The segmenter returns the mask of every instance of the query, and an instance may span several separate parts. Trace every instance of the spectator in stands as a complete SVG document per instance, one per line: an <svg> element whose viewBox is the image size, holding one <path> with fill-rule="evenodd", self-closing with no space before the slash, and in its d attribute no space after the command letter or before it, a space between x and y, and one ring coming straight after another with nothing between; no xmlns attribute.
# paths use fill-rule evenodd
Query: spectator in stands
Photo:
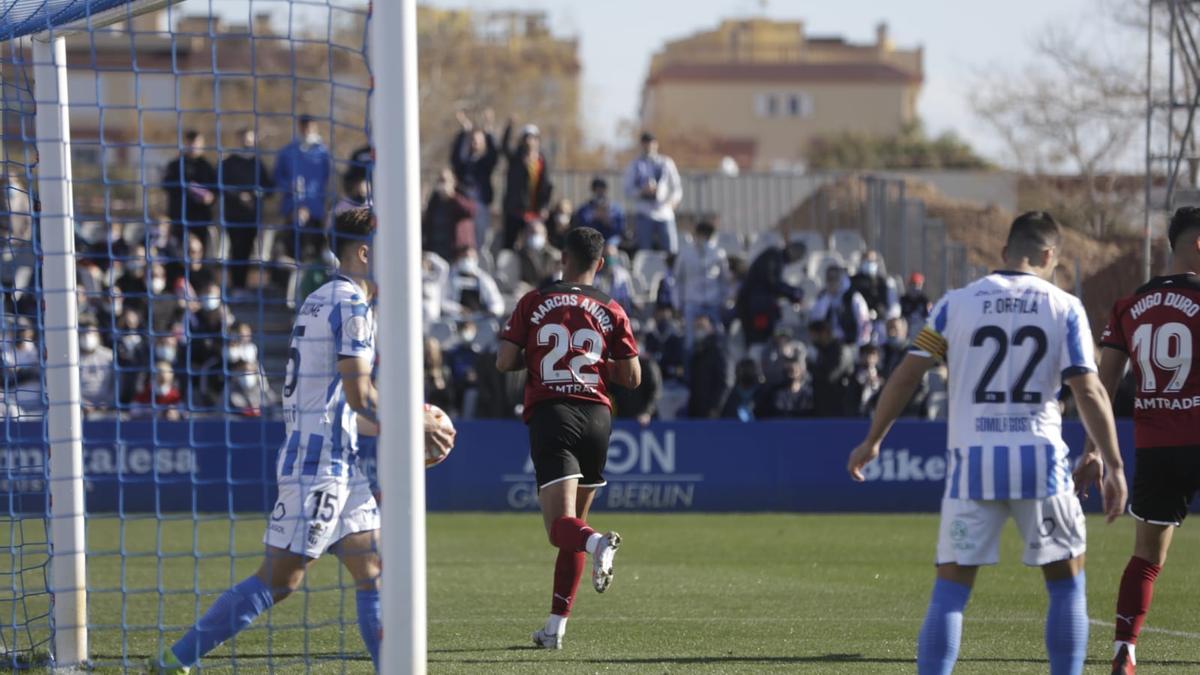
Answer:
<svg viewBox="0 0 1200 675"><path fill-rule="evenodd" d="M242 128L238 134L241 149L230 154L221 162L221 183L224 211L222 222L228 234L230 245L229 263L231 283L236 289L245 289L248 264L263 221L262 202L269 196L274 183L266 161L258 152L254 128Z"/></svg>
<svg viewBox="0 0 1200 675"><path fill-rule="evenodd" d="M160 334L166 331L169 325L179 320L185 307L183 299L169 286L166 267L160 262L153 262L150 266L148 313L147 323L153 333Z"/></svg>
<svg viewBox="0 0 1200 675"><path fill-rule="evenodd" d="M614 400L616 419L635 419L643 427L647 426L657 413L657 405L662 391L662 374L654 360L642 352L638 357L642 372L641 382L637 388L629 389L619 386L613 386L611 390Z"/></svg>
<svg viewBox="0 0 1200 675"><path fill-rule="evenodd" d="M312 260L318 258L326 245L322 220L326 211L328 186L332 170L332 159L329 151L323 142L317 121L309 115L300 115L297 121L296 138L279 152L274 169L273 184L281 193L280 209L283 220L296 228L295 239L289 243L300 248L293 251L293 256L301 260Z"/></svg>
<svg viewBox="0 0 1200 675"><path fill-rule="evenodd" d="M561 250L564 245L566 234L570 230L573 216L573 206L570 200L565 198L556 201L549 211L545 221L547 228L550 243Z"/></svg>
<svg viewBox="0 0 1200 675"><path fill-rule="evenodd" d="M464 247L476 248L475 227L472 219L474 206L470 200L456 190L455 175L448 169L443 169L436 180L422 219L422 242L423 250L430 251L448 260L454 258L454 252Z"/></svg>
<svg viewBox="0 0 1200 675"><path fill-rule="evenodd" d="M781 315L778 303L781 299L798 304L803 298L803 291L786 283L783 278L783 270L788 264L802 259L806 253L804 243L790 242L785 247L772 246L763 251L751 264L736 297L735 312L741 323L745 341L748 346L766 341L774 332Z"/></svg>
<svg viewBox="0 0 1200 675"><path fill-rule="evenodd" d="M714 225L706 220L696 225L693 243L683 245L675 261L674 274L679 290L678 302L681 309L685 326L692 327L699 316L708 316L711 324L719 330L723 325L722 316L728 294L730 276L725 251L717 246ZM687 336L687 346L691 347L694 337L689 329Z"/></svg>
<svg viewBox="0 0 1200 675"><path fill-rule="evenodd" d="M591 183L592 198L578 209L574 214L572 220L572 227L590 227L600 232L606 240L616 239L623 240L626 234L624 212L619 204L611 202L608 197L608 184L603 178L595 177Z"/></svg>
<svg viewBox="0 0 1200 675"><path fill-rule="evenodd" d="M792 330L786 327L780 326L762 351L761 360L761 368L766 386L773 386L783 380L784 375L783 371L786 363L799 358L805 358L806 350L803 343L795 339Z"/></svg>
<svg viewBox="0 0 1200 675"><path fill-rule="evenodd" d="M522 240L517 244L516 254L520 264L520 281L538 288L558 271L562 256L560 250L548 243L546 227L541 221L535 220L527 224Z"/></svg>
<svg viewBox="0 0 1200 675"><path fill-rule="evenodd" d="M613 238L606 243L604 262L595 278L595 285L616 301L625 309L626 313L631 315L635 314L633 279L622 258L617 239Z"/></svg>
<svg viewBox="0 0 1200 675"><path fill-rule="evenodd" d="M671 158L659 153L658 141L652 133L645 131L641 136L642 153L628 166L624 179L626 195L635 202L635 231L638 248L644 250L665 250L671 253L678 252L678 237L675 219L675 211L683 197L681 180L675 164Z"/></svg>
<svg viewBox="0 0 1200 675"><path fill-rule="evenodd" d="M677 256L669 253L666 257L666 269L657 287L654 291L654 297L656 305L668 305L674 308L679 305L679 290L676 278L674 272Z"/></svg>
<svg viewBox="0 0 1200 675"><path fill-rule="evenodd" d="M515 147L511 143L515 120L510 118L503 134L502 146L507 165L507 174L503 208L504 223L502 248L513 249L527 222L536 219L545 220L548 215L547 208L551 199L552 185L549 179L549 168L545 157L540 150L540 130L534 125L528 124L523 127Z"/></svg>
<svg viewBox="0 0 1200 675"><path fill-rule="evenodd" d="M0 393L12 393L18 388L37 383L41 375L41 361L33 323L27 318L22 317L17 323L16 337L10 345L7 341L0 344ZM40 399L40 390L37 395Z"/></svg>
<svg viewBox="0 0 1200 675"><path fill-rule="evenodd" d="M803 357L786 361L783 365L783 381L773 386L768 386L761 392L756 411L759 419L784 418L799 418L815 416L817 409L813 381L807 372L806 363Z"/></svg>
<svg viewBox="0 0 1200 675"><path fill-rule="evenodd" d="M152 414L156 413L169 421L178 421L181 417L181 409L183 402L183 396L177 385L174 371L170 361L163 360L156 363L153 378L148 378L142 389L133 400L140 407L144 407Z"/></svg>
<svg viewBox="0 0 1200 675"><path fill-rule="evenodd" d="M342 195L335 204L331 214L331 220L345 211L360 208L373 206L370 184L366 177L357 172L347 171L342 177Z"/></svg>
<svg viewBox="0 0 1200 675"><path fill-rule="evenodd" d="M102 344L97 320L91 314L80 317L79 324L80 333L79 340L79 367L80 393L84 414L90 416L98 412L111 409L115 399L113 368L114 358L112 350Z"/></svg>
<svg viewBox="0 0 1200 675"><path fill-rule="evenodd" d="M450 165L458 182L460 192L473 202L474 208L475 242L478 247L485 246L491 225L490 211L494 196L492 177L500 156L493 132L494 117L491 108L483 110L483 124L476 128L464 111L460 110L455 114L461 127L451 145Z"/></svg>
<svg viewBox="0 0 1200 675"><path fill-rule="evenodd" d="M876 399L884 384L885 376L882 369L880 348L873 344L867 344L860 347L858 360L850 389L849 401L851 406L857 405L857 409L851 412L858 416L869 417L874 407Z"/></svg>
<svg viewBox="0 0 1200 675"><path fill-rule="evenodd" d="M810 311L810 319L827 322L832 328L836 338L850 345L865 345L871 340L872 328L869 306L860 293L852 288L843 268L834 265L827 268L825 274L825 286L816 299Z"/></svg>
<svg viewBox="0 0 1200 675"><path fill-rule="evenodd" d="M243 415L256 417L261 415L263 409L278 403L278 397L270 387L259 362L257 346L254 341L251 327L242 321L233 326L232 338L226 348L225 360L229 375L228 382L228 408Z"/></svg>
<svg viewBox="0 0 1200 675"><path fill-rule="evenodd" d="M224 331L230 322L231 317L222 302L220 287L213 282L200 291L198 299L189 303L189 310L186 315L186 328L188 363L193 385L208 402L221 401L218 395L222 388L224 376L221 360L224 350Z"/></svg>
<svg viewBox="0 0 1200 675"><path fill-rule="evenodd" d="M889 319L886 323L885 338L881 352L881 369L885 377L889 376L896 367L902 361L908 350L908 324L904 317L900 316Z"/></svg>
<svg viewBox="0 0 1200 675"><path fill-rule="evenodd" d="M220 283L219 269L213 260L206 257L206 249L201 239L193 233L188 239L188 246L183 273L175 282L175 291L183 298L190 300L198 297L201 290Z"/></svg>
<svg viewBox="0 0 1200 675"><path fill-rule="evenodd" d="M449 279L449 263L438 255L426 251L422 256L422 297L424 322L427 324L442 318L442 305Z"/></svg>
<svg viewBox="0 0 1200 675"><path fill-rule="evenodd" d="M645 350L658 364L666 382L683 382L686 363L686 350L683 337L672 304L656 304L652 331L645 336Z"/></svg>
<svg viewBox="0 0 1200 675"><path fill-rule="evenodd" d="M160 336L155 340L151 359L155 364L164 362L173 368L182 368L181 355L179 348L179 338L174 330Z"/></svg>
<svg viewBox="0 0 1200 675"><path fill-rule="evenodd" d="M350 155L347 168L343 176L343 184L350 183L356 183L364 179L368 186L368 195L372 192L371 185L373 178L373 171L375 159L374 147L368 144L358 148Z"/></svg>
<svg viewBox="0 0 1200 675"><path fill-rule="evenodd" d="M174 226L174 238L185 240L185 233L196 234L207 247L209 240L208 228L213 222L213 207L216 201L218 180L217 171L204 155L206 137L197 131L188 129L183 136L183 147L179 155L164 166L163 186L168 202L168 215Z"/></svg>
<svg viewBox="0 0 1200 675"><path fill-rule="evenodd" d="M115 287L120 290L125 300L125 306L136 310L142 313L146 311L148 294L147 273L147 259L145 246L137 243L132 249L128 258L122 263L123 273L116 281Z"/></svg>
<svg viewBox="0 0 1200 675"><path fill-rule="evenodd" d="M848 396L850 385L854 375L856 366L855 349L836 338L829 321L820 320L810 323L809 332L813 347L808 359L813 379L813 390L816 417L838 417L856 414L857 407L850 404Z"/></svg>
<svg viewBox="0 0 1200 675"><path fill-rule="evenodd" d="M743 422L755 421L756 417L758 399L764 383L764 377L757 361L751 358L743 358L736 364L734 386L727 397L722 409L721 417L728 419L737 419Z"/></svg>
<svg viewBox="0 0 1200 675"><path fill-rule="evenodd" d="M884 332L884 325L887 319L901 315L898 294L894 281L883 273L878 252L869 249L864 255L857 272L851 279L851 288L861 295L869 308L872 324L872 341L881 343Z"/></svg>
<svg viewBox="0 0 1200 675"><path fill-rule="evenodd" d="M687 416L693 418L716 418L720 416L723 404L730 388L728 358L718 335L711 321L707 316L701 315L695 319L694 333L695 343L688 364L687 381L689 392L687 407Z"/></svg>
<svg viewBox="0 0 1200 675"><path fill-rule="evenodd" d="M82 257L88 259L90 264L105 272L113 271L114 266L119 267L122 260L130 256L129 244L124 240L124 223L114 219L109 223L107 236L102 235L82 246L77 245L77 250L84 250ZM77 235L75 241L80 242L84 240ZM207 229L203 232L207 237Z"/></svg>
<svg viewBox="0 0 1200 675"><path fill-rule="evenodd" d="M442 355L449 369L451 386L455 394L454 409L467 418L475 417L477 409L479 392L479 376L476 365L480 363L480 355L485 351L477 339L477 327L473 321L468 320L460 323L458 330L459 342L450 350Z"/></svg>
<svg viewBox="0 0 1200 675"><path fill-rule="evenodd" d="M476 250L472 247L462 247L458 251L454 262L450 268L443 301L443 314L459 318L471 318L477 316L500 317L504 309L504 300L494 279L486 272L479 267Z"/></svg>
<svg viewBox="0 0 1200 675"><path fill-rule="evenodd" d="M118 370L118 402L123 405L130 403L143 386L150 363L150 350L149 337L142 324L142 315L138 310L127 303L117 321L117 334L113 342Z"/></svg>
<svg viewBox="0 0 1200 675"><path fill-rule="evenodd" d="M919 272L915 272L910 275L907 288L900 300L901 315L906 319L909 325L910 333L915 333L920 331L927 321L931 307L930 301L924 290L925 276Z"/></svg>
<svg viewBox="0 0 1200 675"><path fill-rule="evenodd" d="M431 405L436 405L451 415L455 409L455 395L452 386L452 375L448 366L444 362L441 342L432 337L426 337L424 341L424 402Z"/></svg>

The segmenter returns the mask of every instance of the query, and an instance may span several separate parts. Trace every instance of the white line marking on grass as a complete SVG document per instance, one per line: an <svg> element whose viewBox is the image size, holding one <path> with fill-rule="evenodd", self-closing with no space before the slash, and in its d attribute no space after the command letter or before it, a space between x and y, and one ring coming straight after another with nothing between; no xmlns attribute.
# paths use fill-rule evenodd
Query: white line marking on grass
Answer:
<svg viewBox="0 0 1200 675"><path fill-rule="evenodd" d="M1159 628L1148 626L1143 626L1141 632L1154 633L1175 637L1191 639L1200 639L1200 633L1181 631ZM1106 621L1090 618L1088 622L1093 625L1110 627L1113 625L1111 621Z"/></svg>

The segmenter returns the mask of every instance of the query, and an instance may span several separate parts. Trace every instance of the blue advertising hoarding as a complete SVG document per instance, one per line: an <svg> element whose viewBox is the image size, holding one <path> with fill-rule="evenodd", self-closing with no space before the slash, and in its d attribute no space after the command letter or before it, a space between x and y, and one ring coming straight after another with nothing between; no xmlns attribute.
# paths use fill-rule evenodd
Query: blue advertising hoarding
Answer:
<svg viewBox="0 0 1200 675"><path fill-rule="evenodd" d="M866 469L867 483L855 485L844 471L848 452L864 435L867 422L859 419L762 422L688 421L653 424L645 428L621 422L614 426L606 472L609 483L597 496L596 509L659 511L936 512L946 469L944 423L899 421L886 439L880 458ZM274 501L274 460L284 432L280 422L212 420L190 422L87 422L84 429L87 506L90 512L266 512ZM525 426L515 421L464 421L458 424L458 446L443 464L427 472L427 501L429 510L533 510L538 506ZM44 510L44 436L41 424L8 425L10 441L0 454L0 495L7 495L9 510ZM1132 466L1132 426L1124 421L1118 426L1127 465ZM1083 431L1079 423L1068 423L1064 433L1076 454L1082 448Z"/></svg>

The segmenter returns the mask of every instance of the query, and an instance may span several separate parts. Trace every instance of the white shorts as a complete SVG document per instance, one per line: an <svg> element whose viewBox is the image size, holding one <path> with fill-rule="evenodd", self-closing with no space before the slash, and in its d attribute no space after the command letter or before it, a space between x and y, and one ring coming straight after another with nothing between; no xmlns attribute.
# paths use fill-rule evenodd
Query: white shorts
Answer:
<svg viewBox="0 0 1200 675"><path fill-rule="evenodd" d="M267 545L315 559L347 535L380 529L380 517L378 507L366 481L332 477L306 477L299 480L291 476L280 482L278 499L270 515L263 541Z"/></svg>
<svg viewBox="0 0 1200 675"><path fill-rule="evenodd" d="M1040 566L1077 557L1086 551L1086 527L1084 513L1077 497L1072 492L1042 499L994 500L943 499L936 558L937 564L955 563L966 566L991 565L999 562L999 542L1001 532L1010 515L1015 520L1024 544L1023 563L1030 566Z"/></svg>

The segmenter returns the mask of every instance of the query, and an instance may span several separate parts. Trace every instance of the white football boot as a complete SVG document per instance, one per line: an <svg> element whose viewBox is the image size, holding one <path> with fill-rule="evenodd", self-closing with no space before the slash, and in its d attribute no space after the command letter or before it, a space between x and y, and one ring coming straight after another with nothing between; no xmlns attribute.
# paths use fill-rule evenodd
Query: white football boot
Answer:
<svg viewBox="0 0 1200 675"><path fill-rule="evenodd" d="M563 638L555 634L547 632L544 628L536 630L532 635L532 641L536 648L545 649L561 650L563 647Z"/></svg>
<svg viewBox="0 0 1200 675"><path fill-rule="evenodd" d="M621 543L621 536L615 532L608 532L600 542L593 556L592 582L595 589L599 594L605 592L611 584L614 576L613 565L615 554Z"/></svg>

